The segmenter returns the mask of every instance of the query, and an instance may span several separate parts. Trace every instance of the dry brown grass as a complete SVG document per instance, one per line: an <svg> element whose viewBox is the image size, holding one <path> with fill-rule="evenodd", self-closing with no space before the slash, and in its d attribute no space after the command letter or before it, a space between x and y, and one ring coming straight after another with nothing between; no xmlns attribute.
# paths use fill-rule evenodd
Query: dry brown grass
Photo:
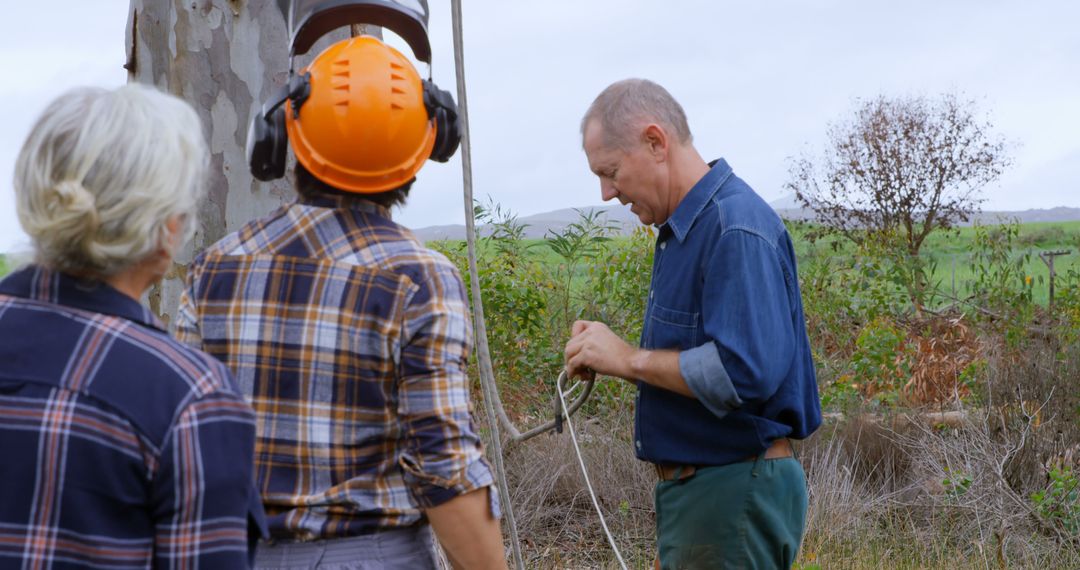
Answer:
<svg viewBox="0 0 1080 570"><path fill-rule="evenodd" d="M978 387L979 400L970 406L955 404L960 420L949 425L929 423L921 412L889 418L858 416L825 427L802 445L811 498L807 533L801 557L803 563L829 568L1080 568L1080 541L1037 513L1030 495L1046 486L1048 466L1074 460L1070 452L1080 440L1080 350L1065 350L1048 342L1026 345L1022 351L1000 349L989 354L987 372Z"/></svg>
<svg viewBox="0 0 1080 570"><path fill-rule="evenodd" d="M507 454L508 477L527 568L602 568L617 567L588 494L568 433L558 434L551 433L509 448ZM589 475L608 525L625 559L635 568L651 562L653 554L653 505L652 490L656 475L647 465L635 459L631 442L632 416L628 414L614 414L603 418L575 417L575 427Z"/></svg>
<svg viewBox="0 0 1080 570"><path fill-rule="evenodd" d="M1080 568L1080 543L1035 513L1030 496L1047 484L1047 465L1075 460L1075 448L1080 439L1080 347L1063 354L1062 348L1044 344L1017 351L998 350L985 353L987 366L975 389L977 400L952 403L950 422L927 421L926 409L909 410L890 417L870 417L851 412L846 420L830 421L797 449L807 472L810 498L807 531L797 568L939 568L943 570L1017 568ZM616 568L584 485L568 434L544 436L507 448L506 463L527 568ZM611 530L631 568L651 568L654 551L653 502L653 470L635 459L631 444L633 408L626 404L591 416L577 416L576 423L589 472Z"/></svg>

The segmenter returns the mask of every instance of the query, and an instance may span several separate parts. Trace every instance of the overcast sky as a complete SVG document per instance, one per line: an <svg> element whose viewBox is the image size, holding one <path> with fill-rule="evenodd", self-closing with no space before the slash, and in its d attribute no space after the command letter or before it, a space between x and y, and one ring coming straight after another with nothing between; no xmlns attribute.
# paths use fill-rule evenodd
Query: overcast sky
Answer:
<svg viewBox="0 0 1080 570"><path fill-rule="evenodd" d="M999 132L1017 143L1014 168L985 192L985 208L999 211L1080 205L1080 3L1069 1L948 0L896 2L857 0L774 1L764 2L593 0L527 2L464 0L467 79L473 144L475 192L524 215L560 208L600 204L599 190L580 149L579 119L593 97L609 83L627 77L648 77L667 87L686 109L697 147L706 158L722 157L767 200L778 199L788 175L787 159L809 148L821 148L827 123L849 115L856 99L879 95L935 95L948 90L975 99ZM11 185L13 163L31 124L49 100L74 85L118 86L124 82L124 33L128 0L51 0L47 2L9 2L0 23L0 101L4 102L5 126L0 131L0 252L26 249L28 240L18 227ZM409 204L395 218L413 227L463 222L460 164L457 158L446 165L431 163L421 172ZM430 0L435 79L444 89L454 90L449 0Z"/></svg>

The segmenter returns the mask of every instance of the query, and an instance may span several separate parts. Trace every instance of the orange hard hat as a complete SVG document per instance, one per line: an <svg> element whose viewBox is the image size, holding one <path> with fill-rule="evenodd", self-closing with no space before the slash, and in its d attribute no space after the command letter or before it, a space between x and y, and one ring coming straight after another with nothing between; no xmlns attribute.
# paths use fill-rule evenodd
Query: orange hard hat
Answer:
<svg viewBox="0 0 1080 570"><path fill-rule="evenodd" d="M436 138L436 126L425 106L423 82L416 70L403 54L374 37L360 36L333 44L317 56L301 74L309 74L310 94L300 105L299 114L293 112L294 101L290 100L285 113L288 136L298 161L318 179L340 190L357 193L378 193L401 187L413 179L431 154Z"/></svg>

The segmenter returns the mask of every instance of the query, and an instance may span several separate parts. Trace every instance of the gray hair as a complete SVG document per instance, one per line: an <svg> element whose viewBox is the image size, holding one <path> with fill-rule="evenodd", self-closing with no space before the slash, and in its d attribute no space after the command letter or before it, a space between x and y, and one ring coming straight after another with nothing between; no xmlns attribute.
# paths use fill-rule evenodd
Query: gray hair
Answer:
<svg viewBox="0 0 1080 570"><path fill-rule="evenodd" d="M612 84L602 91L589 107L581 122L581 133L583 137L589 123L595 119L599 121L607 145L621 148L625 148L635 142L634 138L640 134L636 131L649 122L655 122L677 138L680 143L685 144L692 142L692 136L684 110L666 89L651 81L644 79L625 79Z"/></svg>
<svg viewBox="0 0 1080 570"><path fill-rule="evenodd" d="M167 245L167 220L178 215L185 217L184 243L194 232L198 203L203 193L208 154L199 118L191 106L178 98L138 84L130 84L111 91L98 88L76 88L54 100L36 122L17 159L14 181L19 222L33 241L37 262L58 270L104 277L120 272Z"/></svg>

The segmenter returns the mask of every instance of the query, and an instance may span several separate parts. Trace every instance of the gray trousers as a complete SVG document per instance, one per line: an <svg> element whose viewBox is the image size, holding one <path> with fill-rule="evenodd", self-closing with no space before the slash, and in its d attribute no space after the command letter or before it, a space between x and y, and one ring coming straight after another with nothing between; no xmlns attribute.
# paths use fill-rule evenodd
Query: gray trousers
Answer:
<svg viewBox="0 0 1080 570"><path fill-rule="evenodd" d="M261 570L291 570L310 569L333 570L394 570L399 569L438 570L430 526L425 524L410 528L385 531L361 536L305 542L289 541L260 542L257 547L254 568Z"/></svg>

